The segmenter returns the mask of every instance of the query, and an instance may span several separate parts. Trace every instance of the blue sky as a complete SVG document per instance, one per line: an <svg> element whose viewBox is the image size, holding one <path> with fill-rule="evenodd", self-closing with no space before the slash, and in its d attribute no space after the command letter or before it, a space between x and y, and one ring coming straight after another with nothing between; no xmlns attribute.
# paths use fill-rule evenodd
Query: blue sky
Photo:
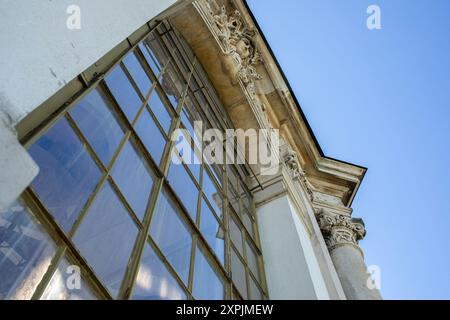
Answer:
<svg viewBox="0 0 450 320"><path fill-rule="evenodd" d="M371 0L281 0L248 0L249 5L281 66L326 156L368 167L368 171L353 204L354 216L363 218L369 232L361 243L368 265L378 265L381 269L381 291L384 299L450 299L450 219L449 208L450 192L449 153L450 123L450 0ZM368 30L366 26L367 6L377 4L381 10L382 30Z"/></svg>

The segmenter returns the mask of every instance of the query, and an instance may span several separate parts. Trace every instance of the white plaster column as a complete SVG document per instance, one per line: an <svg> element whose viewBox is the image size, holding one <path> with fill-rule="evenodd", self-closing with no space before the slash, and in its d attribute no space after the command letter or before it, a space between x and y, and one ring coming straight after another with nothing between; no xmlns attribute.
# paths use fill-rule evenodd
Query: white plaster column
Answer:
<svg viewBox="0 0 450 320"><path fill-rule="evenodd" d="M382 299L379 291L368 287L367 283L370 275L367 272L367 268L365 264L362 250L358 245L358 241L362 239L365 235L365 227L362 219L351 218L349 215L332 213L319 208L317 211L317 219L323 234L336 270L347 298L351 300L378 300Z"/></svg>

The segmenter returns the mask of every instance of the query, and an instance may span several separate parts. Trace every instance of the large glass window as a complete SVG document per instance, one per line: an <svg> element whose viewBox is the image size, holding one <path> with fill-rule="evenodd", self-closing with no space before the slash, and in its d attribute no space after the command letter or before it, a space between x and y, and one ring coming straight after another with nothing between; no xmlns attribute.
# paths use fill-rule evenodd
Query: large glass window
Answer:
<svg viewBox="0 0 450 320"><path fill-rule="evenodd" d="M0 214L0 299L108 299L112 298L139 299L262 299L267 298L252 196L245 183L248 170L243 166L214 164L202 154L204 146L200 138L205 129L212 128L225 132L226 113L205 72L187 44L167 21L163 21L141 42L117 59L111 70L104 70L105 75L82 92L73 92L73 102L64 105L42 125L26 143L29 152L40 168L39 174L18 202ZM80 288L69 288L65 285L70 277L68 270L81 270ZM186 129L180 136L187 143L183 145L170 139L177 129ZM106 62L98 65L109 65L112 59L109 54ZM193 121L202 121L201 126L196 128Z"/></svg>

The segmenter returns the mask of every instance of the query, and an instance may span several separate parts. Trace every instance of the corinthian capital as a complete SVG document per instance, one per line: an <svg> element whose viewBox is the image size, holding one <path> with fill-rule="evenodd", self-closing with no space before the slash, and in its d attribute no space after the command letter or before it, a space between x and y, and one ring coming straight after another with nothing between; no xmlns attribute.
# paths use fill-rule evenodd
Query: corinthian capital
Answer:
<svg viewBox="0 0 450 320"><path fill-rule="evenodd" d="M353 218L347 215L326 212L322 209L316 210L316 218L329 250L341 245L353 245L359 248L358 243L365 235L366 232L363 220L358 218Z"/></svg>

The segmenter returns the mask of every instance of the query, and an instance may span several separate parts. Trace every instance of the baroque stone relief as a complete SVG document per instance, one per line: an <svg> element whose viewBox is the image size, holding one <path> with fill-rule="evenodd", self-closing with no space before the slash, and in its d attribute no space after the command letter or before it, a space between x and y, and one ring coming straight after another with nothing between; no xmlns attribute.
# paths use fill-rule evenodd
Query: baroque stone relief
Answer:
<svg viewBox="0 0 450 320"><path fill-rule="evenodd" d="M261 75L257 73L256 66L262 61L261 56L256 47L254 39L257 33L255 29L249 29L243 22L240 12L236 10L228 13L225 6L219 6L215 0L196 0L197 7L203 14L207 21L207 23L213 33L218 39L223 52L225 54L225 58L222 64L225 71L229 76L233 85L235 85L241 82L252 102L258 106L263 113L265 108L257 97L255 81L262 79Z"/></svg>

